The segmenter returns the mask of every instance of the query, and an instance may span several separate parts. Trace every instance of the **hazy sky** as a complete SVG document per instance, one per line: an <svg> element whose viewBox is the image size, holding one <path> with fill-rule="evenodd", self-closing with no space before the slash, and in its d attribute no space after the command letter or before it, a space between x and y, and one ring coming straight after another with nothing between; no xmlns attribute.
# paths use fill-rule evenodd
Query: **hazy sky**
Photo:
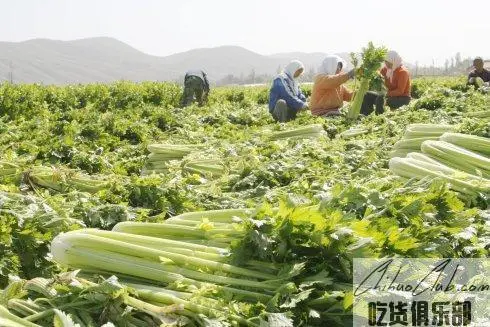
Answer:
<svg viewBox="0 0 490 327"><path fill-rule="evenodd" d="M455 1L451 0L362 0L352 1L304 0L298 1L284 0L80 0L0 0L0 41L21 41L34 38L45 38L67 40L98 36L110 36L125 42L146 53L163 56L200 47L211 47L223 45L238 45L262 54L295 51L328 53L358 50L370 40L396 50L408 61L413 63L430 64L435 60L436 65L443 65L445 59L460 51L463 57L480 55L490 59L490 0Z"/></svg>

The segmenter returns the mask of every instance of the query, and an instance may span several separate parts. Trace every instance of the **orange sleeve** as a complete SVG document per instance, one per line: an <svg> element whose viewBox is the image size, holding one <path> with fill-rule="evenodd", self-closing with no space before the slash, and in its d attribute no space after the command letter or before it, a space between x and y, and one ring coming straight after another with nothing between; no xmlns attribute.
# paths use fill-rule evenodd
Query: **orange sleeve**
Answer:
<svg viewBox="0 0 490 327"><path fill-rule="evenodd" d="M389 90L393 88L393 86L390 82L386 75L387 73L387 67L385 66L380 70L380 74L382 75L384 79L384 83L387 89Z"/></svg>
<svg viewBox="0 0 490 327"><path fill-rule="evenodd" d="M330 89L335 88L341 85L349 80L349 77L347 73L339 73L341 74L333 75L318 75L315 80L315 83L317 83L319 88L322 89Z"/></svg>
<svg viewBox="0 0 490 327"><path fill-rule="evenodd" d="M409 81L409 75L407 71L403 70L399 72L396 86L394 85L392 89L388 91L388 96L403 96L406 88Z"/></svg>
<svg viewBox="0 0 490 327"><path fill-rule="evenodd" d="M353 96L353 92L348 89L344 86L342 86L343 92L343 101L351 101Z"/></svg>

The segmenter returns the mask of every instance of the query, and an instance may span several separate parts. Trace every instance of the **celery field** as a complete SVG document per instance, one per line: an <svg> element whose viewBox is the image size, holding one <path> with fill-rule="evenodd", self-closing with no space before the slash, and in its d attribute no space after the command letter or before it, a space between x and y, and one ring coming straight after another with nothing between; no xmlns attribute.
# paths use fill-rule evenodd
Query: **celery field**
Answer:
<svg viewBox="0 0 490 327"><path fill-rule="evenodd" d="M128 82L71 86L0 85L0 326L142 326L255 326L259 327L352 326L352 258L410 257L417 258L482 258L490 255L490 95L466 86L466 78L414 79L411 105L377 116L315 118L308 112L299 114L296 120L283 124L275 123L268 112L268 87L227 87L212 89L208 105L179 108L182 87L176 84L149 82L139 84ZM305 94L311 94L311 87L304 87Z"/></svg>

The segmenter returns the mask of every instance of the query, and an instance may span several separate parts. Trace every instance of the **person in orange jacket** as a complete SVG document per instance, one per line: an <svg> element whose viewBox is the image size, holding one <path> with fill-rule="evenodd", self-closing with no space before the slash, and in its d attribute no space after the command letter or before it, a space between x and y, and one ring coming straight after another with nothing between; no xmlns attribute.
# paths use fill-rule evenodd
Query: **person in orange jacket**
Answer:
<svg viewBox="0 0 490 327"><path fill-rule="evenodd" d="M343 73L343 67L345 67L345 61L337 55L329 55L324 60L319 70L319 74L315 75L310 102L310 108L312 115L325 117L341 115L341 108L345 101L350 102L353 97L353 92L344 86L343 84L355 76L355 69ZM368 115L373 111L373 106L376 105L376 114L383 113L384 97L376 92L368 92L364 97L361 109L361 114Z"/></svg>
<svg viewBox="0 0 490 327"><path fill-rule="evenodd" d="M315 77L310 100L310 109L313 116L337 116L341 114L340 109L343 105L343 101L351 101L353 93L343 85L345 82L354 77L355 71L344 72L342 71L345 66L345 61L340 57L336 55L330 55L325 58L320 67L319 72Z"/></svg>
<svg viewBox="0 0 490 327"><path fill-rule="evenodd" d="M385 59L384 66L380 71L380 75L383 77L386 90L386 104L392 109L396 109L409 103L411 99L411 84L409 72L402 64L402 59L396 51L390 50L387 54ZM383 94L372 91L366 93L361 109L361 114L368 115L373 111L373 105L375 108L376 114L384 113L384 105L385 99Z"/></svg>
<svg viewBox="0 0 490 327"><path fill-rule="evenodd" d="M385 67L382 68L380 72L384 78L387 91L387 96L386 103L390 108L395 109L408 104L411 100L411 81L409 72L402 63L402 59L396 51L388 51L385 61Z"/></svg>

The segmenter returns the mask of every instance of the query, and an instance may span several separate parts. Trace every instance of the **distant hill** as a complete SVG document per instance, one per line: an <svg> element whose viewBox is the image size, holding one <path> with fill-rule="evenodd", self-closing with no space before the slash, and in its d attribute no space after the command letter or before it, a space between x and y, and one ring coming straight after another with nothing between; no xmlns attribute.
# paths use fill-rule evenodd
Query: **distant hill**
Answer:
<svg viewBox="0 0 490 327"><path fill-rule="evenodd" d="M12 69L14 82L57 84L99 82L108 82L121 79L140 81L145 80L172 79L178 75L169 76L167 68L161 58L145 54L117 40L110 38L92 38L73 41L61 41L38 39L16 43L0 42L0 79L4 80L8 78L10 72Z"/></svg>
<svg viewBox="0 0 490 327"><path fill-rule="evenodd" d="M229 74L237 75L248 74L254 69L257 73L269 74L275 72L278 66L284 60L278 59L270 58L237 46L220 46L222 47L196 49L181 53L176 54L162 58L164 62L170 66L180 69L181 73L190 68L196 67L205 69L208 74L216 79L221 78Z"/></svg>
<svg viewBox="0 0 490 327"><path fill-rule="evenodd" d="M212 82L222 82L232 75L237 78L255 75L272 75L287 64L291 59L298 59L304 62L308 73L312 68L315 72L326 54L322 53L305 53L299 52L274 54L269 56L259 54L237 46L225 46L209 48L196 49L164 57L148 55L116 39L105 37L100 37L69 41L60 41L44 39L37 39L21 42L0 42L0 81L9 80L11 71L14 83L74 84L72 83L110 82L122 79L136 81L182 81L186 69L201 68L207 72ZM349 62L349 56L346 52L339 54Z"/></svg>

